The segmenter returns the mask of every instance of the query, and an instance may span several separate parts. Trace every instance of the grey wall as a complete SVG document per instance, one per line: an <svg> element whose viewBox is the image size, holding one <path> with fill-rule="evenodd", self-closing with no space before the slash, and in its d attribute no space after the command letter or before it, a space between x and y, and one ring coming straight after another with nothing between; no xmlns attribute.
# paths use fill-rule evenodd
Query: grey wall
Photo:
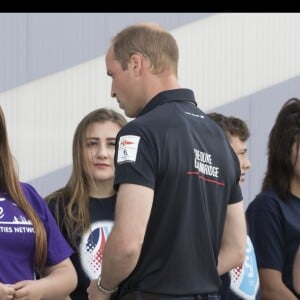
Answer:
<svg viewBox="0 0 300 300"><path fill-rule="evenodd" d="M213 110L224 114L236 116L246 121L250 130L250 137L247 144L249 157L252 165L246 176L246 179L242 187L245 204L245 208L254 199L255 195L259 192L266 167L267 159L267 148L268 136L281 105L288 99L294 97L300 98L300 76L294 78L242 98L236 100L226 105L217 107ZM71 171L71 167L66 167L40 177L30 182L41 192L42 195L46 195L67 181Z"/></svg>
<svg viewBox="0 0 300 300"><path fill-rule="evenodd" d="M219 107L213 110L224 114L236 116L241 118L247 122L250 130L250 137L248 143L249 158L252 164L251 170L249 170L242 188L246 206L253 200L256 194L260 191L261 185L266 168L267 160L267 150L268 136L277 115L283 103L290 98L295 97L300 98L300 76L297 77L273 86L237 100L228 104Z"/></svg>
<svg viewBox="0 0 300 300"><path fill-rule="evenodd" d="M169 30L207 16L211 13L0 13L0 92L10 89L25 83L78 64L95 58L104 54L109 44L111 37L124 26L138 22L147 22L152 21L157 22Z"/></svg>
<svg viewBox="0 0 300 300"><path fill-rule="evenodd" d="M28 82L51 74L103 55L108 47L110 38L120 29L124 26L138 22L156 21L169 30L212 14L208 13L0 13L0 93ZM222 113L239 116L247 121L250 129L251 135L249 142L249 156L252 162L252 169L250 170L243 188L245 199L247 205L259 191L266 164L266 148L268 135L277 113L283 102L291 97L300 97L300 77L297 77L252 94L215 109ZM42 195L46 195L58 187L64 185L70 173L71 167L64 168L37 178L31 182Z"/></svg>

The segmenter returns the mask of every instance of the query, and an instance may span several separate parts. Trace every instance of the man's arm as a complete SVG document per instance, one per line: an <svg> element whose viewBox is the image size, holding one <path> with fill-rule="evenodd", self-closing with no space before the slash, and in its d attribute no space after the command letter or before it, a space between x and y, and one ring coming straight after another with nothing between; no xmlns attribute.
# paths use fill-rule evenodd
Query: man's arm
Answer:
<svg viewBox="0 0 300 300"><path fill-rule="evenodd" d="M114 225L105 245L103 255L103 262L101 276L101 286L108 290L112 290L133 271L138 261L142 246L146 229L148 222L152 206L154 193L152 189L147 187L131 184L120 185L117 197ZM102 299L106 296L101 294L101 292L97 289L96 280L92 281L88 290L91 299Z"/></svg>
<svg viewBox="0 0 300 300"><path fill-rule="evenodd" d="M218 260L218 271L220 275L221 275L236 267L240 265L244 262L245 257L247 232L245 216L243 201L233 204L227 205L227 210L222 240Z"/></svg>

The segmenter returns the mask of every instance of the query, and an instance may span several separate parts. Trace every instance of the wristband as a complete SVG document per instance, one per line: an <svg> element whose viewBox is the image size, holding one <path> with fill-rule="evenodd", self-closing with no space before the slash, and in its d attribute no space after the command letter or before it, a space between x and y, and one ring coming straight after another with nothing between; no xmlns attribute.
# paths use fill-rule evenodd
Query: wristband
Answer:
<svg viewBox="0 0 300 300"><path fill-rule="evenodd" d="M100 291L104 294L106 295L110 295L117 291L118 289L118 285L117 287L112 289L108 289L104 288L101 284L101 277L100 275L97 281L97 286Z"/></svg>

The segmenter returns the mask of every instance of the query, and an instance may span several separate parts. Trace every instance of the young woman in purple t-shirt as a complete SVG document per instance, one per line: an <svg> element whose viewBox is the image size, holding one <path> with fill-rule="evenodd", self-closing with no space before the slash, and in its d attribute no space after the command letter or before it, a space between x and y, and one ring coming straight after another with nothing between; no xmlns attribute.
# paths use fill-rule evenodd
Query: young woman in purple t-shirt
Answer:
<svg viewBox="0 0 300 300"><path fill-rule="evenodd" d="M36 300L65 299L71 291L75 288L77 281L77 275L69 257L73 251L60 232L53 217L44 200L30 184L20 183L14 165L13 157L11 153L8 141L6 125L4 114L0 106L0 253L1 257L0 262L0 299L32 299Z"/></svg>

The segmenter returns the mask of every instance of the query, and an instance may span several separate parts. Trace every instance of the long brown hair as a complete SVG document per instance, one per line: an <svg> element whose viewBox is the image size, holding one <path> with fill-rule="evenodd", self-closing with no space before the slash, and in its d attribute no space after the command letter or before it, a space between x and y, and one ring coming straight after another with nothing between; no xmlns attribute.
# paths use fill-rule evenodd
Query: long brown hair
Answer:
<svg viewBox="0 0 300 300"><path fill-rule="evenodd" d="M114 110L105 108L101 108L91 112L81 120L76 129L73 140L73 167L71 175L65 187L58 190L47 196L46 200L48 203L53 200L55 201L55 216L58 224L61 230L65 230L67 234L70 243L76 248L76 239L85 231L90 228L89 201L88 202L89 195L90 177L86 172L83 152L86 133L91 124L98 122L102 123L108 121L116 123L122 128L127 122L124 116Z"/></svg>
<svg viewBox="0 0 300 300"><path fill-rule="evenodd" d="M276 188L280 196L283 200L287 199L290 192L290 187L294 174L294 164L291 160L292 147L295 142L297 143L297 149L299 149L300 137L300 100L296 98L291 98L285 102L278 114L269 136L268 147L268 160L267 169L262 186L262 191L268 190L272 185Z"/></svg>
<svg viewBox="0 0 300 300"><path fill-rule="evenodd" d="M34 209L26 198L22 188L20 184L17 172L14 164L14 160L9 145L6 124L5 118L1 105L0 107L0 177L0 185L2 190L8 193L17 206L22 210L31 221L35 231L35 241L36 245L35 250L35 262L36 268L39 272L43 271L45 265L47 254L47 241L46 232L43 224Z"/></svg>

